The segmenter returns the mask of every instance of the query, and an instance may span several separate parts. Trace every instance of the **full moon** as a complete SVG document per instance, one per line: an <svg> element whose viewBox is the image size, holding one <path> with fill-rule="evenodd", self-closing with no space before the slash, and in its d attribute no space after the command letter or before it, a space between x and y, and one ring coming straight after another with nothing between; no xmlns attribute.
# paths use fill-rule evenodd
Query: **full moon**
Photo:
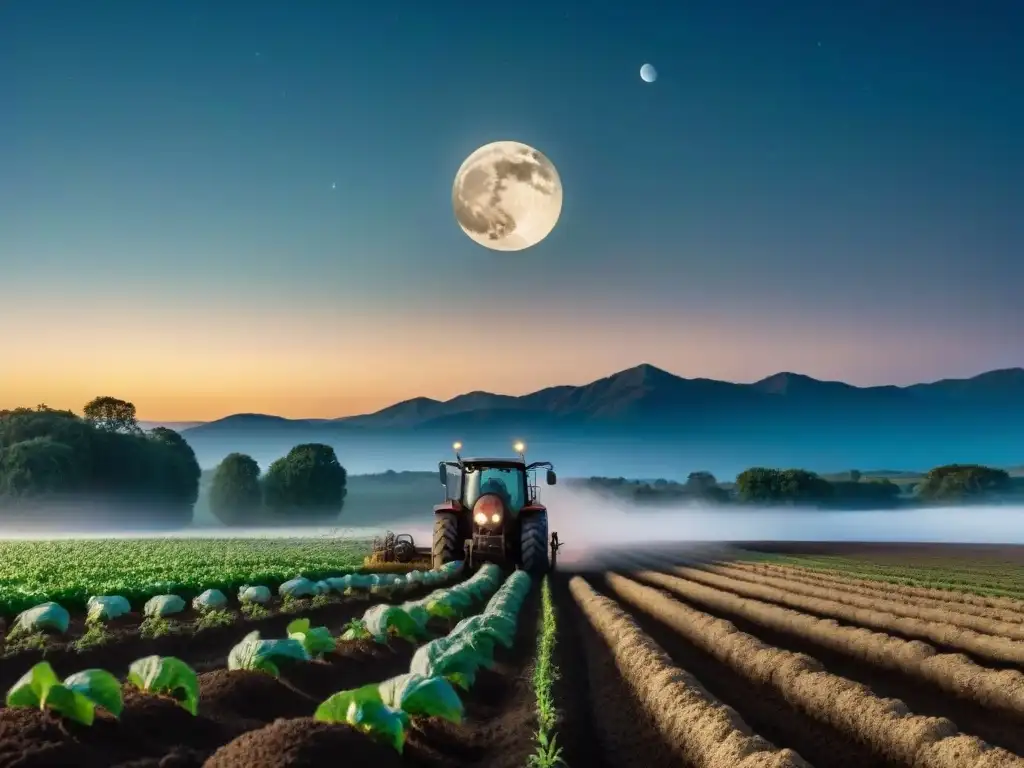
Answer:
<svg viewBox="0 0 1024 768"><path fill-rule="evenodd" d="M455 177L452 192L452 203L457 222L465 234L475 242L489 249L501 251L519 251L537 244L547 237L556 225L560 216L563 194L561 180L555 167L547 157L533 147L515 141L498 141L480 147L462 163Z"/></svg>
<svg viewBox="0 0 1024 768"><path fill-rule="evenodd" d="M648 83L654 82L657 78L657 72L654 66L646 62L640 69L640 75L643 80Z"/></svg>

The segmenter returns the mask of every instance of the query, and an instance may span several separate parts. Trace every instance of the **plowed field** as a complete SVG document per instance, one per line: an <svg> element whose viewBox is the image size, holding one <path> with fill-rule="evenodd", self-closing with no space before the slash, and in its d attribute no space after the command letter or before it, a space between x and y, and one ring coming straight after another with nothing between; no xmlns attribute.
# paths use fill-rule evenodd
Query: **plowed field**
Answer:
<svg viewBox="0 0 1024 768"><path fill-rule="evenodd" d="M980 594L969 583L956 590L890 582L884 560L858 565L856 575L824 564L719 556L681 565L650 552L634 565L624 561L607 571L553 574L550 579L557 630L553 656L554 733L570 768L762 768L868 768L998 768L1024 765L1024 607L1009 597ZM61 676L88 667L102 667L122 677L130 661L151 653L179 656L200 672L199 716L191 716L172 701L125 688L125 711L120 722L100 717L90 729L30 709L0 709L0 767L115 766L126 768L388 765L427 768L555 768L556 762L535 762L538 720L533 680L542 602L539 579L522 610L513 650L499 649L495 668L481 671L473 688L460 692L467 714L461 724L414 717L402 755L346 727L315 722L311 716L319 702L336 691L375 682L407 671L415 646L404 641L343 643L324 660L289 666L278 679L258 672L226 671L226 652L251 627L277 637L294 614L280 613L198 633L183 632L144 641L128 625L103 646L83 651L52 645L45 655ZM339 598L301 612L338 635L348 621L378 599ZM0 680L5 688L42 656L40 651L22 651L0 660ZM1010 584L1014 564L1004 562L989 580ZM984 563L968 566L983 574Z"/></svg>

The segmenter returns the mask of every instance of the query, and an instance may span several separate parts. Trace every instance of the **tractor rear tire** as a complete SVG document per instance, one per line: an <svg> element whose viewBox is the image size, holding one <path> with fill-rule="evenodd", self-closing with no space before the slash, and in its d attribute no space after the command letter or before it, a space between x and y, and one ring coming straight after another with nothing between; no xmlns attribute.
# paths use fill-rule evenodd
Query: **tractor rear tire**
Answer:
<svg viewBox="0 0 1024 768"><path fill-rule="evenodd" d="M539 576L549 572L548 531L547 512L540 512L535 514L524 517L521 522L521 534L520 538L521 548L521 568L532 576Z"/></svg>
<svg viewBox="0 0 1024 768"><path fill-rule="evenodd" d="M457 517L454 513L446 512L435 513L432 548L432 568L437 569L449 562L460 560L458 525Z"/></svg>

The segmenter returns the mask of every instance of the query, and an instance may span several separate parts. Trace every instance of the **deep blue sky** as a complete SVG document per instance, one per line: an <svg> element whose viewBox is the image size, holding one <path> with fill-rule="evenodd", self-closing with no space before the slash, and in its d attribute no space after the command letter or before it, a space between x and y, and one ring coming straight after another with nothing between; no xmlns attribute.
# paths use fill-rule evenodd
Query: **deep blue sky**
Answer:
<svg viewBox="0 0 1024 768"><path fill-rule="evenodd" d="M859 383L906 383L1022 364L1024 351L1024 5L1014 0L968 3L775 1L438 3L267 2L33 0L0 5L0 318L5 326L0 407L41 401L75 407L100 390L134 399L147 418L206 418L244 409L332 417L420 394L444 397L475 388L519 392L555 383L583 382L644 360L686 375L751 381L784 369ZM487 252L460 233L451 211L451 181L460 163L477 146L500 138L530 142L556 162L566 191L562 217L550 239L516 255ZM659 81L645 85L637 72L646 60L658 67Z"/></svg>

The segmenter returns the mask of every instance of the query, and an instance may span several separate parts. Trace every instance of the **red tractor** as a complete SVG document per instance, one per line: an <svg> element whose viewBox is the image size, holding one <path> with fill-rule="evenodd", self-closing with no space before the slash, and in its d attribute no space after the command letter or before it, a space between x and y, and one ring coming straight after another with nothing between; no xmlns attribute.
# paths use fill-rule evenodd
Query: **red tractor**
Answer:
<svg viewBox="0 0 1024 768"><path fill-rule="evenodd" d="M515 444L521 458L463 458L459 455L460 443L455 443L456 461L439 462L439 478L446 491L444 503L434 507L432 558L433 567L437 568L447 562L464 559L471 569L479 562L487 561L537 574L545 573L549 570L547 509L538 500L538 487L535 482L536 470L545 468L547 485L555 485L556 477L551 462L526 463L523 444Z"/></svg>

